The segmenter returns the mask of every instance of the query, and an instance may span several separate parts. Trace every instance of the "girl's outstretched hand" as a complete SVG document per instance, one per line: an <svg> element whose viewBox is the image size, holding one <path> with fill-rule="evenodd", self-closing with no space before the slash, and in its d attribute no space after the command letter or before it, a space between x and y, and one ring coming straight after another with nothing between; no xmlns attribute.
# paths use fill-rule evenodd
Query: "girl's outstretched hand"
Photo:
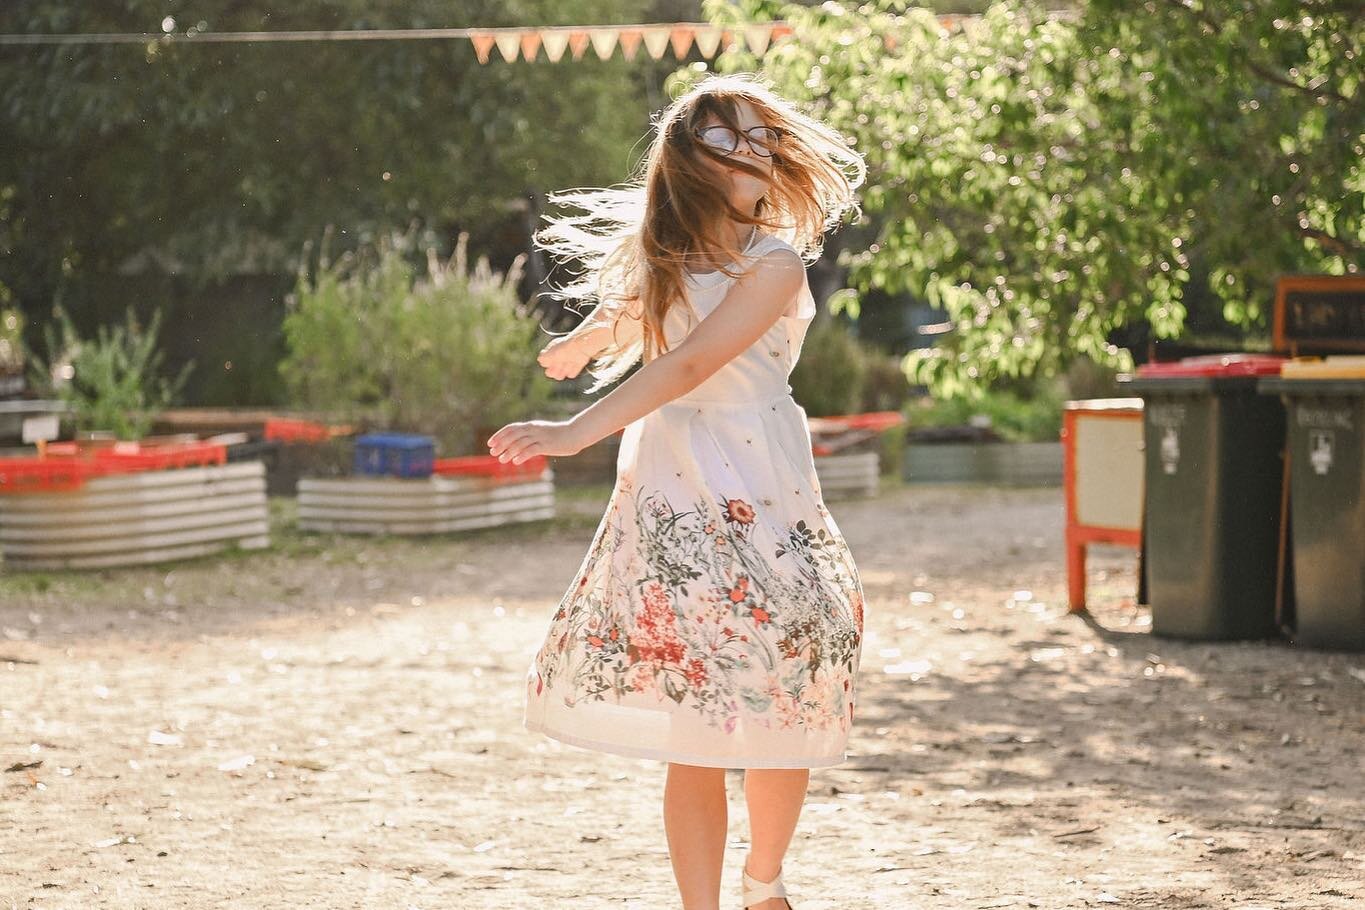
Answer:
<svg viewBox="0 0 1365 910"><path fill-rule="evenodd" d="M520 464L535 455L562 456L574 455L586 447L587 443L572 419L562 422L538 420L511 423L503 427L490 436L488 443L490 454L498 458L500 462Z"/></svg>
<svg viewBox="0 0 1365 910"><path fill-rule="evenodd" d="M571 335L566 335L554 339L540 351L537 361L545 370L547 376L552 379L559 380L574 378L582 371L591 359L591 354L585 350L581 338Z"/></svg>

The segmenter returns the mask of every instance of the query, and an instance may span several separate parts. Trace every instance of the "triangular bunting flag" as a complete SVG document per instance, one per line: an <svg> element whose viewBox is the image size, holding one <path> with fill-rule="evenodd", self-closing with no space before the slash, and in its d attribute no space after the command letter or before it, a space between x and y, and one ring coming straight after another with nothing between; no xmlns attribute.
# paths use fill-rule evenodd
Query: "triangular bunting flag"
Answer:
<svg viewBox="0 0 1365 910"><path fill-rule="evenodd" d="M470 38L478 59L481 64L487 64L489 59L489 53L495 42L494 34L485 32L471 33Z"/></svg>
<svg viewBox="0 0 1365 910"><path fill-rule="evenodd" d="M624 56L626 60L633 60L642 39L642 34L640 29L622 29L619 33L619 42Z"/></svg>
<svg viewBox="0 0 1365 910"><path fill-rule="evenodd" d="M706 27L696 30L694 38L697 49L703 57L710 58L715 54L721 39L721 30L716 27Z"/></svg>
<svg viewBox="0 0 1365 910"><path fill-rule="evenodd" d="M670 38L670 29L666 27L656 27L643 30L643 42L650 57L655 60L660 59L668 47Z"/></svg>
<svg viewBox="0 0 1365 910"><path fill-rule="evenodd" d="M590 29L589 35L593 48L600 60L606 60L611 58L617 42L618 34L615 29Z"/></svg>
<svg viewBox="0 0 1365 910"><path fill-rule="evenodd" d="M549 61L554 63L559 61L568 45L569 33L562 31L545 30L541 32L541 42Z"/></svg>
<svg viewBox="0 0 1365 910"><path fill-rule="evenodd" d="M515 31L497 32L495 39L496 44L504 60L509 63L516 62L520 45L520 34Z"/></svg>
<svg viewBox="0 0 1365 910"><path fill-rule="evenodd" d="M539 31L535 30L529 30L522 33L520 43L520 47L523 58L528 62L534 62L536 58L538 50L541 44L541 35Z"/></svg>
<svg viewBox="0 0 1365 910"><path fill-rule="evenodd" d="M771 24L765 23L747 25L744 30L744 38L750 50L757 56L762 56L766 51L771 40L772 30Z"/></svg>
<svg viewBox="0 0 1365 910"><path fill-rule="evenodd" d="M549 62L559 62L567 49L575 60L580 60L590 46L604 62L612 57L619 43L625 60L634 60L642 43L652 59L659 60L670 47L678 61L685 60L694 45L701 56L710 58L735 46L746 48L756 56L763 56L778 41L794 34L793 27L783 21L745 24L733 30L714 25L677 24L673 25L579 27L550 27L543 29L469 29L468 34L480 64L488 64L495 45L506 62L511 63L520 58L533 63L542 47ZM959 26L961 17L943 15L939 20L942 29L950 30ZM883 38L886 49L894 49L898 39L889 34Z"/></svg>
<svg viewBox="0 0 1365 910"><path fill-rule="evenodd" d="M671 30L670 42L676 59L680 61L685 59L691 47L695 31L692 27L684 26L678 26Z"/></svg>
<svg viewBox="0 0 1365 910"><path fill-rule="evenodd" d="M573 61L581 59L590 42L589 34L584 31L574 31L569 34L568 42Z"/></svg>

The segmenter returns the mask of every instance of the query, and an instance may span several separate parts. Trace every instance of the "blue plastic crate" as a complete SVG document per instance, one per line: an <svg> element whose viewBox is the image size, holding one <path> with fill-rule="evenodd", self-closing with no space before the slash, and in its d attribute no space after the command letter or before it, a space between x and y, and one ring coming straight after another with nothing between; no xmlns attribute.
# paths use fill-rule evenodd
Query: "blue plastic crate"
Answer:
<svg viewBox="0 0 1365 910"><path fill-rule="evenodd" d="M376 433L357 437L355 444L353 469L356 474L373 475L390 475L402 477L427 477L432 474L435 454L434 438L425 435L394 433Z"/></svg>

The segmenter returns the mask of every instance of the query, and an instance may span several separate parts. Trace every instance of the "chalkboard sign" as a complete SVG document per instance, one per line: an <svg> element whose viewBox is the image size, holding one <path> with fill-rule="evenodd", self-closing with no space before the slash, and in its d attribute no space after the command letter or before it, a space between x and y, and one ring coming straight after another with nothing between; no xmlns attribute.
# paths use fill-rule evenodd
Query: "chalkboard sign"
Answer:
<svg viewBox="0 0 1365 910"><path fill-rule="evenodd" d="M1274 347L1276 351L1297 355L1349 351L1365 351L1365 276L1315 276L1283 276L1278 280L1274 316Z"/></svg>

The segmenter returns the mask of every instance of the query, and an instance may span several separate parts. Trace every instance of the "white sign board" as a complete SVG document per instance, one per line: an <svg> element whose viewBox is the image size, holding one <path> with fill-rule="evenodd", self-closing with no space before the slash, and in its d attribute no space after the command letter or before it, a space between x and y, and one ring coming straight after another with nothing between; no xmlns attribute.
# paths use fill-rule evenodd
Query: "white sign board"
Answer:
<svg viewBox="0 0 1365 910"><path fill-rule="evenodd" d="M24 418L22 425L22 441L27 444L42 441L50 441L56 439L59 434L59 416L55 414L48 414Z"/></svg>

